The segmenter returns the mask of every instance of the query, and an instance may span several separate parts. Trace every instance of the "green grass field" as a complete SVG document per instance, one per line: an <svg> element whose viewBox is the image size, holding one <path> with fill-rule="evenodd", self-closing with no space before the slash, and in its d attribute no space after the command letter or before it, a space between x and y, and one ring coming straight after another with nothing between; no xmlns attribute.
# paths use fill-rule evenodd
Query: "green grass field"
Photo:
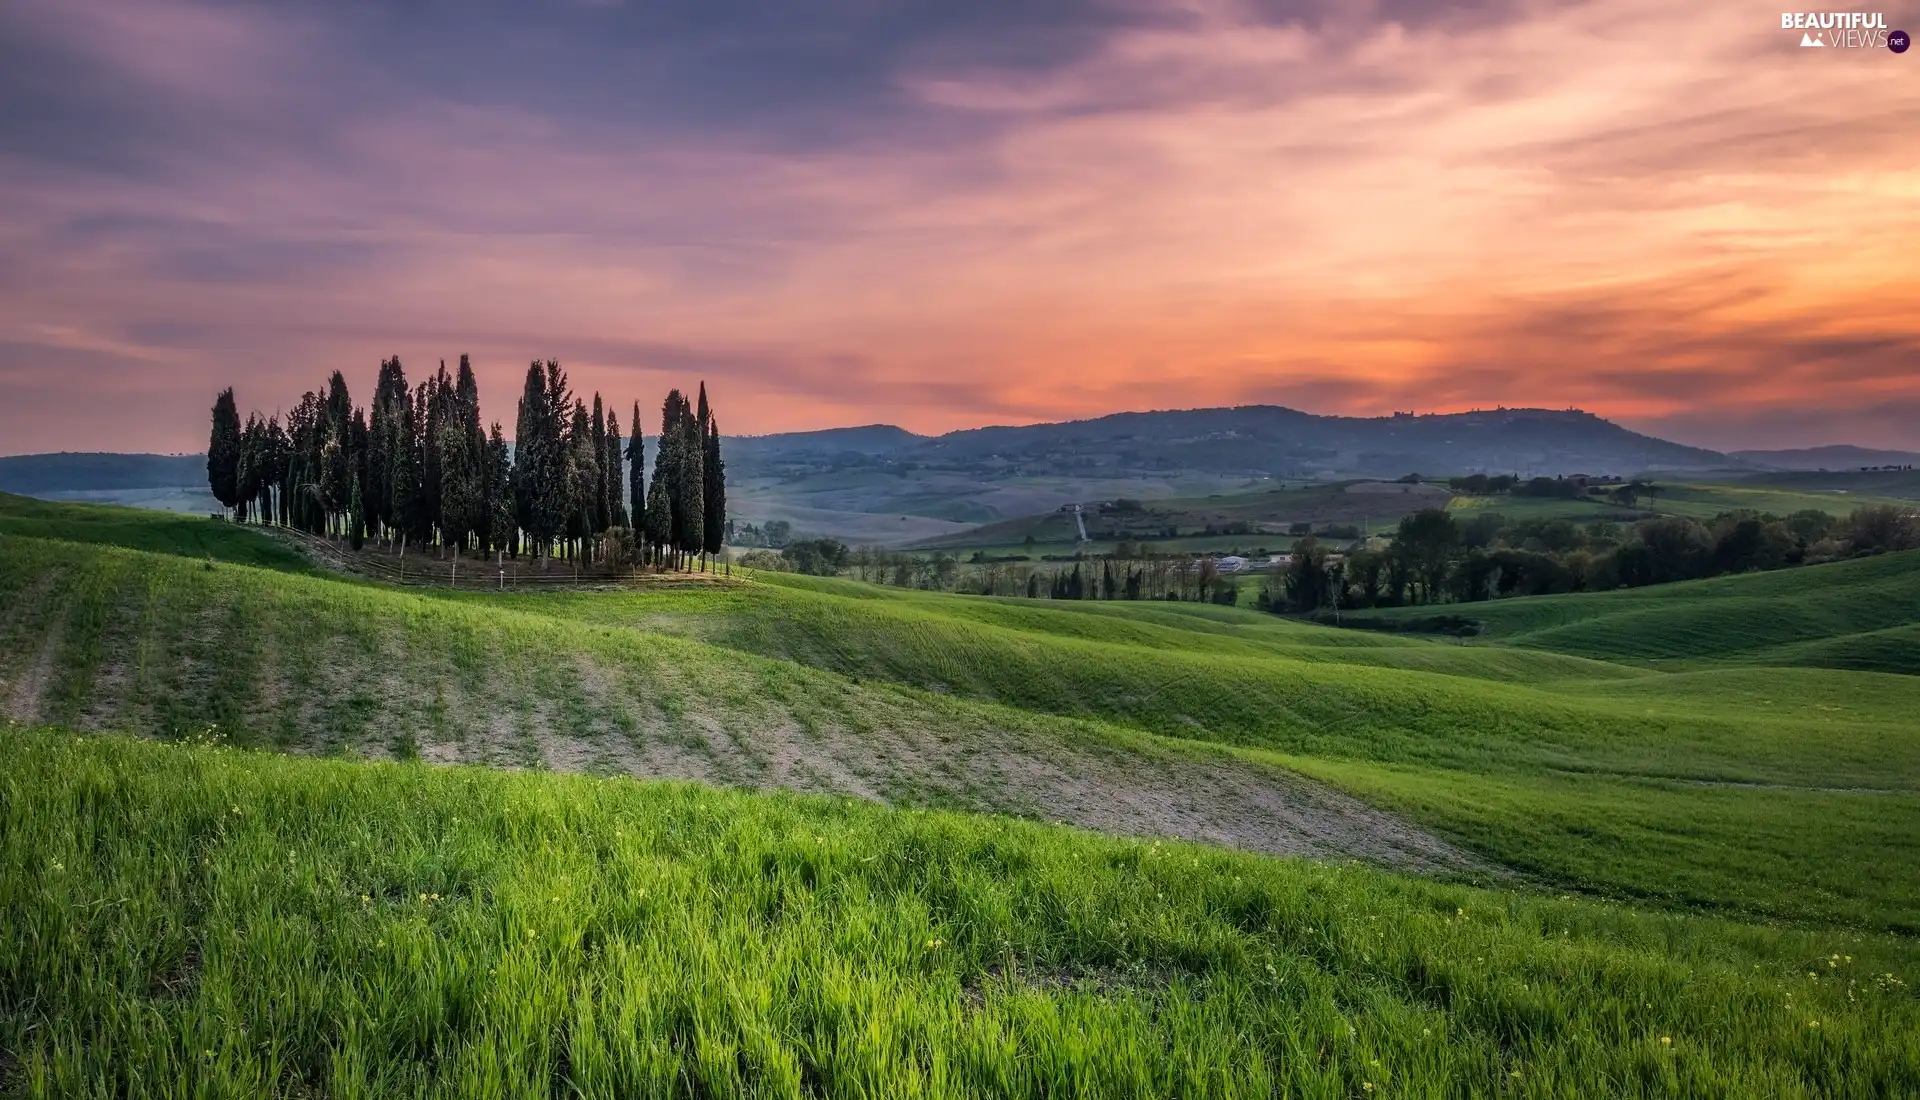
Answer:
<svg viewBox="0 0 1920 1100"><path fill-rule="evenodd" d="M1659 480L1657 493L1642 497L1632 509L1598 498L1563 499L1507 495L1474 497L1458 496L1448 503L1449 509L1459 513L1492 512L1514 521L1567 519L1579 523L1605 520L1626 523L1656 515L1677 515L1705 521L1730 512L1751 511L1784 516L1803 510L1820 511L1842 518L1858 508L1879 505L1911 506L1896 494L1827 492L1815 487L1743 483L1671 482Z"/></svg>
<svg viewBox="0 0 1920 1100"><path fill-rule="evenodd" d="M302 556L270 538L241 526L209 521L206 517L108 505L46 501L0 492L0 538L19 536L108 545L300 572L309 567Z"/></svg>
<svg viewBox="0 0 1920 1100"><path fill-rule="evenodd" d="M1742 485L1771 487L1799 492L1812 492L1845 496L1857 494L1913 500L1920 499L1920 470L1872 471L1785 471L1750 474L1737 479Z"/></svg>
<svg viewBox="0 0 1920 1100"><path fill-rule="evenodd" d="M1498 643L1602 659L1689 664L1740 662L1907 672L1915 670L1914 631L1920 627L1920 553L1904 552L1816 566L1722 577L1653 587L1458 605L1452 609L1481 623L1483 636ZM1431 609L1403 608L1363 613L1365 618L1406 619L1431 614Z"/></svg>
<svg viewBox="0 0 1920 1100"><path fill-rule="evenodd" d="M176 1095L720 1095L1898 1095L1920 1086L1920 733L1911 639L1920 611L1920 553L1626 592L1485 603L1487 635L1472 643L1320 627L1214 605L989 600L784 575L708 589L507 594L395 589L315 572L276 539L231 525L115 509L68 509L0 497L0 708L20 724L0 736L0 923L30 931L0 949L0 1095L125 1095L152 1081ZM38 731L47 725L292 751L308 758ZM602 778L419 767L415 761L489 764ZM702 784L630 783L627 775L687 777Z"/></svg>
<svg viewBox="0 0 1920 1100"><path fill-rule="evenodd" d="M0 1031L14 1088L31 1095L622 1096L1897 1096L1920 1089L1920 1008L1906 983L1918 958L1910 943L1883 937L1760 928L1579 901L1442 886L1365 870L1265 859L1184 844L1126 841L967 815L905 813L834 799L728 793L696 786L316 761L13 729L0 745Z"/></svg>

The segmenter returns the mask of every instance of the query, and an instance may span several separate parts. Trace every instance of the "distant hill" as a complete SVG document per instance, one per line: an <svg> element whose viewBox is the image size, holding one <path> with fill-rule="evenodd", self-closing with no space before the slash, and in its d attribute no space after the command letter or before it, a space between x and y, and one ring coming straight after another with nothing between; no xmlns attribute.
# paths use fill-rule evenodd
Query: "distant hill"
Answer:
<svg viewBox="0 0 1920 1100"><path fill-rule="evenodd" d="M1730 457L1752 465L1778 470L1837 471L1853 471L1864 467L1920 465L1920 453L1864 448L1851 445L1831 445L1811 448L1774 450L1746 450L1730 452Z"/></svg>
<svg viewBox="0 0 1920 1100"><path fill-rule="evenodd" d="M927 439L894 425L874 424L862 426L756 436L730 437L725 443L730 456L793 456L806 454L828 456L837 454L875 455L892 453Z"/></svg>
<svg viewBox="0 0 1920 1100"><path fill-rule="evenodd" d="M189 514L204 515L222 509L208 488L205 455L173 455L64 452L0 457L0 491L47 499L123 505Z"/></svg>
<svg viewBox="0 0 1920 1100"><path fill-rule="evenodd" d="M195 487L204 489L208 480L205 455L175 455L64 452L0 457L0 491L29 495L66 491L111 491Z"/></svg>
<svg viewBox="0 0 1920 1100"><path fill-rule="evenodd" d="M1392 477L1415 471L1438 474L1484 471L1538 475L1711 469L1731 465L1728 456L1639 434L1580 410L1502 409L1453 414L1352 417L1322 416L1276 406L1242 407L1121 413L1088 420L1013 427L984 427L927 438L885 425L738 440L735 449L754 473L797 472L833 455L837 466L913 464L920 467L963 471L986 477L1027 476L1106 478L1180 473L1293 478Z"/></svg>

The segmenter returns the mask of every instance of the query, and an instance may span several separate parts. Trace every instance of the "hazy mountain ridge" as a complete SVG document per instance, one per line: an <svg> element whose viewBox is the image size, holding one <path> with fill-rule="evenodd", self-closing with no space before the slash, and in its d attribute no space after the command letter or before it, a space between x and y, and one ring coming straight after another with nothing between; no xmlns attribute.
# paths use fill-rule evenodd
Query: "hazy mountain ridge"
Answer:
<svg viewBox="0 0 1920 1100"><path fill-rule="evenodd" d="M1730 456L1748 464L1781 470L1834 471L1856 470L1864 466L1878 466L1920 464L1920 453L1866 448L1848 444L1791 449L1765 450L1742 450L1729 452Z"/></svg>
<svg viewBox="0 0 1920 1100"><path fill-rule="evenodd" d="M1460 413L1371 417L1323 416L1283 407L1258 405L1202 409L1125 412L1084 420L1023 426L990 426L925 437L883 425L738 440L734 454L756 475L795 473L828 458L838 466L913 464L926 467L966 470L988 476L1194 472L1226 476L1328 477L1491 471L1529 474L1630 473L1648 469L1714 469L1738 464L1725 454L1647 436L1580 410L1498 409Z"/></svg>
<svg viewBox="0 0 1920 1100"><path fill-rule="evenodd" d="M0 457L0 490L25 495L65 491L111 491L156 489L194 486L205 489L207 476L205 455L171 455L94 452L60 452Z"/></svg>

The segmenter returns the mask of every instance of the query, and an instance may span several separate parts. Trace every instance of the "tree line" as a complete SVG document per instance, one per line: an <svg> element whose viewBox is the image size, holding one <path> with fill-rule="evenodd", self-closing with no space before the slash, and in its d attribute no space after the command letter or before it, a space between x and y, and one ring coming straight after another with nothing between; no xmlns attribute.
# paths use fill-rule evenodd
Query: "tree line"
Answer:
<svg viewBox="0 0 1920 1100"><path fill-rule="evenodd" d="M821 576L848 576L861 581L905 588L961 594L1064 600L1137 600L1196 601L1235 604L1239 587L1220 573L1214 559L1183 554L1158 554L1143 544L1111 555L1084 556L1055 565L1031 565L1028 557L994 558L980 553L967 563L944 551L922 554L887 550L878 546L850 547L835 538L808 538L789 541L778 553L763 549L749 550L741 560L744 566Z"/></svg>
<svg viewBox="0 0 1920 1100"><path fill-rule="evenodd" d="M629 437L597 391L589 404L573 393L557 361L535 361L528 368L510 446L498 421L483 431L478 385L467 355L450 376L443 360L437 372L411 387L398 356L380 364L370 408L353 405L343 373L335 371L321 388L305 393L285 419L251 413L243 425L232 387L220 391L212 408L207 466L210 489L236 520L276 524L347 541L358 551L371 538L404 554L408 547L433 546L454 554L528 555L543 566L556 555L574 561L684 568L722 552L727 526L725 481L719 430L703 382L695 404L674 388L663 402L654 462L648 478L640 404L632 404Z"/></svg>

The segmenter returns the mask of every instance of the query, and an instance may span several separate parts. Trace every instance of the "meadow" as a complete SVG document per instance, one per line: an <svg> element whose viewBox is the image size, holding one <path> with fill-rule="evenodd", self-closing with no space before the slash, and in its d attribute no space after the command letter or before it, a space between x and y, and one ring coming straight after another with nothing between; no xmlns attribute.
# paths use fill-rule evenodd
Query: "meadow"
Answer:
<svg viewBox="0 0 1920 1100"><path fill-rule="evenodd" d="M203 745L169 745L10 728L0 747L0 1035L10 1091L43 1096L1300 1096L1897 1096L1920 1090L1920 1007L1906 982L1920 959L1907 939L1736 925L1567 898L1483 890L1187 844L1121 840L982 816L898 811L836 798L735 793L695 785L285 758Z"/></svg>
<svg viewBox="0 0 1920 1100"><path fill-rule="evenodd" d="M1648 589L1485 603L1486 636L1471 643L1319 626L1216 605L996 600L784 575L678 590L497 593L395 588L317 571L278 540L231 525L111 509L76 512L0 497L0 704L6 714L0 917L34 933L0 968L0 1043L27 1095L126 1094L135 1073L179 1095L557 1093L585 1095L1896 1095L1916 1089L1920 908L1920 679L1900 673L1920 601L1920 553ZM183 744L46 731L47 725Z"/></svg>
<svg viewBox="0 0 1920 1100"><path fill-rule="evenodd" d="M1721 666L1732 662L1914 672L1916 629L1920 627L1920 554L1903 552L1786 570L1730 576L1651 587L1458 605L1449 609L1478 622L1482 638L1501 644L1613 661L1660 662L1672 666ZM1366 611L1359 618L1389 621L1419 618L1431 609L1406 608Z"/></svg>

